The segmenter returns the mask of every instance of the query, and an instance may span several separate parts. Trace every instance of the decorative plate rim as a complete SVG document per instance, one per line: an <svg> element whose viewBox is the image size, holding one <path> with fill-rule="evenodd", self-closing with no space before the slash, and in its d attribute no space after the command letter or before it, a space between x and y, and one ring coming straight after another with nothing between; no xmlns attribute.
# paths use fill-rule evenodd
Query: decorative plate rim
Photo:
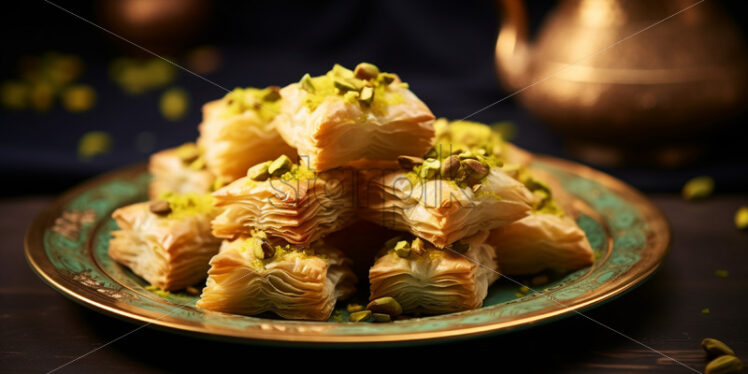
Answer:
<svg viewBox="0 0 748 374"><path fill-rule="evenodd" d="M656 271L669 253L671 242L671 232L669 224L660 210L639 191L625 183L605 173L577 163L543 155L536 155L535 160L552 165L572 174L593 180L623 196L645 214L645 221L656 229L661 238L651 246L648 239L645 250L652 252L643 258L619 278L614 287L606 288L585 296L582 300L572 299L558 308L540 314L470 326L449 327L428 331L368 335L362 334L340 335L326 334L313 331L298 331L297 326L307 326L337 324L350 324L346 322L323 322L268 320L269 329L238 330L207 325L187 324L147 315L158 313L139 308L146 313L138 313L120 308L112 302L85 295L80 286L76 287L55 268L46 254L43 242L45 230L61 213L68 202L85 191L118 177L145 171L144 163L115 170L93 178L72 188L56 199L37 215L27 229L24 242L26 259L32 269L47 284L69 298L88 308L131 322L136 322L178 333L189 333L203 337L262 343L319 344L339 345L343 343L362 345L372 345L413 342L427 343L466 338L509 331L532 326L570 316L613 299L641 284ZM408 321L396 321L395 323L408 323ZM589 272L579 278L588 276Z"/></svg>

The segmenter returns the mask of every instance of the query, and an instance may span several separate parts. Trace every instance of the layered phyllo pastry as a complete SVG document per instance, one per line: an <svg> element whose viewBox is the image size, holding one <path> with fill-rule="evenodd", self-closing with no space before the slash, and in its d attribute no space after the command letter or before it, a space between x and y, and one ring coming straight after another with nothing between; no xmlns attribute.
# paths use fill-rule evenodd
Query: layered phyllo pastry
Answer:
<svg viewBox="0 0 748 374"><path fill-rule="evenodd" d="M303 164L295 164L285 155L276 159L255 165L248 170L246 176L239 179L213 193L217 206L221 213L212 223L213 233L216 237L230 239L243 235L250 235L253 230L261 230L272 236L281 238L292 244L308 244L345 227L353 220L355 211L354 201L353 170L341 168L318 173Z"/></svg>
<svg viewBox="0 0 748 374"><path fill-rule="evenodd" d="M561 206L570 204L558 203L568 198L557 182L552 189L546 181L552 181L552 177L539 171L521 170L519 178L537 197L530 215L513 223L492 230L488 242L496 248L499 265L505 275L528 275L547 270L563 273L580 269L593 264L594 254L585 233Z"/></svg>
<svg viewBox="0 0 748 374"><path fill-rule="evenodd" d="M248 88L237 88L221 99L207 103L203 108L203 121L199 127L200 135L198 143L204 152L205 165L217 177L232 181L244 175L249 167L262 161L275 158L283 154L295 159L296 151L286 144L275 129L273 120L280 111L281 101L280 87L272 86L264 89Z"/></svg>
<svg viewBox="0 0 748 374"><path fill-rule="evenodd" d="M210 223L215 215L211 196L207 194L164 194L160 199L131 205L115 210L112 216L119 226L119 230L113 231L109 246L109 256L117 262L130 268L133 272L160 289L168 291L179 290L195 284L206 278L210 258L218 252L220 241L210 234Z"/></svg>
<svg viewBox="0 0 748 374"><path fill-rule="evenodd" d="M149 170L153 178L149 186L149 196L154 199L165 193L183 194L188 193L208 193L215 187L216 179L206 168L204 156L195 143L187 143L178 147L157 152L150 157Z"/></svg>
<svg viewBox="0 0 748 374"><path fill-rule="evenodd" d="M336 64L326 75L312 77L307 74L297 83L290 84L281 90L281 112L275 120L276 128L286 142L297 149L299 155L309 157L310 167L321 171L345 165L356 160L394 160L400 155L420 156L430 147L434 136L432 124L434 117L429 108L413 94L397 75L381 72L373 64L361 63L353 71Z"/></svg>
<svg viewBox="0 0 748 374"><path fill-rule="evenodd" d="M484 231L454 243L446 248L437 248L421 238L405 235L392 238L385 243L385 247L369 271L370 291L370 300L391 296L401 305L403 313L414 314L438 314L462 311L481 307L489 285L499 278L499 273L494 249L485 243L488 233Z"/></svg>
<svg viewBox="0 0 748 374"><path fill-rule="evenodd" d="M441 248L481 230L488 230L511 223L529 215L535 197L524 185L503 171L493 158L484 156L469 150L460 150L454 154L432 150L424 158L405 156L399 158L400 170L389 172L376 171L362 174L359 187L359 215L366 220L400 231L407 231Z"/></svg>
<svg viewBox="0 0 748 374"><path fill-rule="evenodd" d="M211 260L208 280L197 304L199 308L216 311L246 315L254 315L271 312L288 319L315 320L326 320L330 315L337 300L345 299L354 292L356 277L350 269L350 262L340 251L321 242L303 246L291 245L279 239L274 239L259 231L255 231L251 236L223 242L220 253Z"/></svg>

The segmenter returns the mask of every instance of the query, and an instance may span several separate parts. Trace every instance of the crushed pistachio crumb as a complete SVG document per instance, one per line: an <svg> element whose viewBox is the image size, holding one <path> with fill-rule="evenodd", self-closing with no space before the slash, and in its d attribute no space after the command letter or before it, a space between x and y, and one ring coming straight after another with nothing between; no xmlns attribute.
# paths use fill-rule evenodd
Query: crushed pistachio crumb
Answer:
<svg viewBox="0 0 748 374"><path fill-rule="evenodd" d="M220 117L226 118L242 114L248 111L253 111L265 123L270 122L280 111L280 89L274 85L263 89L254 88L250 87L246 88L236 88L223 98L224 107Z"/></svg>

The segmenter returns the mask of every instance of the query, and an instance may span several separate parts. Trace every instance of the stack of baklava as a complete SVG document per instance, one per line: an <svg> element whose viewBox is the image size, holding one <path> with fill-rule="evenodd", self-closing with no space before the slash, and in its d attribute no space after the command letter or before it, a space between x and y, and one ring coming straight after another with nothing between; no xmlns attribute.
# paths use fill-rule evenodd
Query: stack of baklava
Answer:
<svg viewBox="0 0 748 374"><path fill-rule="evenodd" d="M353 294L356 281L350 258L358 251L356 237L337 249L324 241L327 234L346 235L346 228L361 219L398 231L392 238L381 238L379 254L370 260L369 280L372 311L384 302L397 305L398 314L437 314L479 308L498 275L527 275L546 270L566 272L588 266L594 260L587 239L568 212L569 200L552 178L530 168L531 155L507 143L487 126L475 122L438 120L395 74L381 72L373 64L361 63L353 71L337 65L323 76L304 75L299 82L280 87L236 89L221 99L204 105L199 140L151 156L151 201L118 209L113 215L119 225L110 244L109 255L157 287L171 292L207 280L196 306L202 309L249 315L271 312L288 319L326 320L337 302Z"/></svg>

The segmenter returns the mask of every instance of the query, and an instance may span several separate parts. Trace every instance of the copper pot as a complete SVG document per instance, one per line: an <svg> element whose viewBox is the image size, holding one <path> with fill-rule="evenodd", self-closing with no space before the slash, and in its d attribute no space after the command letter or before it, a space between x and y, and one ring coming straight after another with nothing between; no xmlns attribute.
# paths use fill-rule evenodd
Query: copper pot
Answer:
<svg viewBox="0 0 748 374"><path fill-rule="evenodd" d="M514 91L526 88L519 95L521 102L533 113L563 136L570 151L588 162L609 165L621 164L636 159L672 166L687 162L699 154L700 140L707 131L714 131L719 123L745 106L748 80L748 60L745 46L736 27L714 2L703 2L656 25L652 25L693 4L695 0L565 0L549 15L533 46L528 43L525 10L522 0L501 0L503 19L495 50L497 69L505 88Z"/></svg>

